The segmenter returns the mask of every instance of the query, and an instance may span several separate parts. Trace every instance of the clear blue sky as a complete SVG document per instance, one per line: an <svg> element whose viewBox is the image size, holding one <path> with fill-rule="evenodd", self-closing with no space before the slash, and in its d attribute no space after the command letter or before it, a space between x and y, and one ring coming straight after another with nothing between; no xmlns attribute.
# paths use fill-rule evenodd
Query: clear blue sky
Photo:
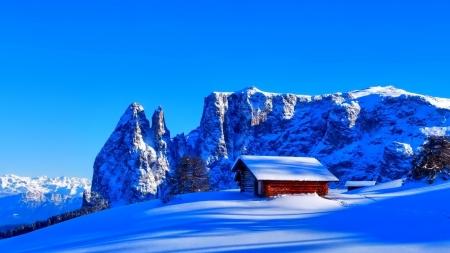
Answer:
<svg viewBox="0 0 450 253"><path fill-rule="evenodd" d="M199 125L204 97L214 91L235 91L251 85L272 92L314 95L377 86L393 85L412 92L450 98L450 1L99 1L36 1L1 1L0 7L0 174L67 176L79 176L91 178L94 159L109 136L128 105L135 101L143 105L149 117L159 104L165 109L167 125L173 135L183 132L187 133Z"/></svg>

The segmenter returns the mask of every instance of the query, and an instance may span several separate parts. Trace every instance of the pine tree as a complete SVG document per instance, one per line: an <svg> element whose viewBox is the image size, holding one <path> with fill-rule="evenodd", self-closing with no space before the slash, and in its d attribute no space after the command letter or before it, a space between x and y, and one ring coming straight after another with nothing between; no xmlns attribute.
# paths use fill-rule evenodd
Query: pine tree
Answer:
<svg viewBox="0 0 450 253"><path fill-rule="evenodd" d="M416 180L420 180L426 177L429 183L432 183L437 177L439 175L445 180L450 178L450 136L431 136L426 139L424 143L419 149L418 153L414 154L412 164L412 169L410 173L409 177Z"/></svg>
<svg viewBox="0 0 450 253"><path fill-rule="evenodd" d="M208 191L210 183L208 170L203 160L198 157L193 156L183 155L180 160L175 171L169 181L172 185L171 186L173 194L182 194L186 193L204 191Z"/></svg>

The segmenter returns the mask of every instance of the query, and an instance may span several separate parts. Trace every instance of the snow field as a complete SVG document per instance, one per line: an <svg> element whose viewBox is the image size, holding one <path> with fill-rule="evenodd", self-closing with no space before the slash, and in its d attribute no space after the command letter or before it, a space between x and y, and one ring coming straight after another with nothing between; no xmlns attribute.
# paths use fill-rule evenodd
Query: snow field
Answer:
<svg viewBox="0 0 450 253"><path fill-rule="evenodd" d="M446 252L450 252L450 207L445 200L450 193L450 183L443 182L433 185L418 183L401 186L397 183L376 185L374 190L366 189L368 193L359 193L331 191L327 200L314 194L283 196L267 199L253 197L234 190L226 191L189 194L183 195L167 205L163 205L157 200L115 208L89 215L17 237L0 241L1 252L270 252Z"/></svg>

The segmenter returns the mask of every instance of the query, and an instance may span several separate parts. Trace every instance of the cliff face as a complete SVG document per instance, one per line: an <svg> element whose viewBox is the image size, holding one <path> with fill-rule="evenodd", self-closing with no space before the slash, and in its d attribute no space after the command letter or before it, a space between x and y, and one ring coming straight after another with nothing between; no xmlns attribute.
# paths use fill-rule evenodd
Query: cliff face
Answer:
<svg viewBox="0 0 450 253"><path fill-rule="evenodd" d="M449 129L450 122L446 121L450 114L450 100L429 97L411 93L390 86L369 88L365 90L317 96L305 96L289 94L278 94L263 92L253 87L232 93L213 93L205 98L205 106L195 145L195 152L207 161L211 169L213 188L222 189L234 186L229 169L230 165L239 154L260 155L307 156L316 157L344 182L348 180L375 180L382 182L402 177L408 172L412 154L428 134L441 134Z"/></svg>
<svg viewBox="0 0 450 253"><path fill-rule="evenodd" d="M127 204L151 199L156 197L158 193L158 187L165 178L165 172L169 170L168 153L170 142L170 135L165 125L163 112L160 107L155 112L152 118L152 127L146 117L143 107L135 103L130 105L121 118L115 129L96 158L94 164L94 171L91 192L98 193L114 206L115 205ZM89 198L85 201L89 202Z"/></svg>
<svg viewBox="0 0 450 253"><path fill-rule="evenodd" d="M382 182L399 178L407 173L413 152L423 141L426 136L432 134L443 134L450 129L450 123L446 120L450 115L450 100L428 97L389 87L375 87L364 90L318 96L309 96L263 92L254 87L235 92L222 93L215 92L206 97L203 114L198 128L187 135L179 134L172 139L165 125L162 109L158 108L152 118L151 128L141 106L132 104L121 119L117 127L97 157L94 166L94 176L92 190L100 192L112 201L130 203L156 197L159 188L165 188L164 176L183 154L197 155L204 159L210 169L211 185L213 189L236 188L230 169L232 163L240 154L255 155L305 156L315 157L332 171L343 183L347 180L375 180Z"/></svg>

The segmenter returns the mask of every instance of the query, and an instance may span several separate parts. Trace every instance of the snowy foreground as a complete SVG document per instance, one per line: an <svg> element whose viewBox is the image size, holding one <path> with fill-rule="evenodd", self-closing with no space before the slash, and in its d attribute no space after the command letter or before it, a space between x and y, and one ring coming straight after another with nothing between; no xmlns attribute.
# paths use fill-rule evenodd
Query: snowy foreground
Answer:
<svg viewBox="0 0 450 253"><path fill-rule="evenodd" d="M327 199L320 198L315 194L262 199L232 191L187 194L167 205L161 205L158 200L115 208L89 215L17 237L0 241L1 252L365 252L450 252L450 205L448 201L450 194L450 182L430 185L415 183L402 186L400 180L347 193L331 192Z"/></svg>

